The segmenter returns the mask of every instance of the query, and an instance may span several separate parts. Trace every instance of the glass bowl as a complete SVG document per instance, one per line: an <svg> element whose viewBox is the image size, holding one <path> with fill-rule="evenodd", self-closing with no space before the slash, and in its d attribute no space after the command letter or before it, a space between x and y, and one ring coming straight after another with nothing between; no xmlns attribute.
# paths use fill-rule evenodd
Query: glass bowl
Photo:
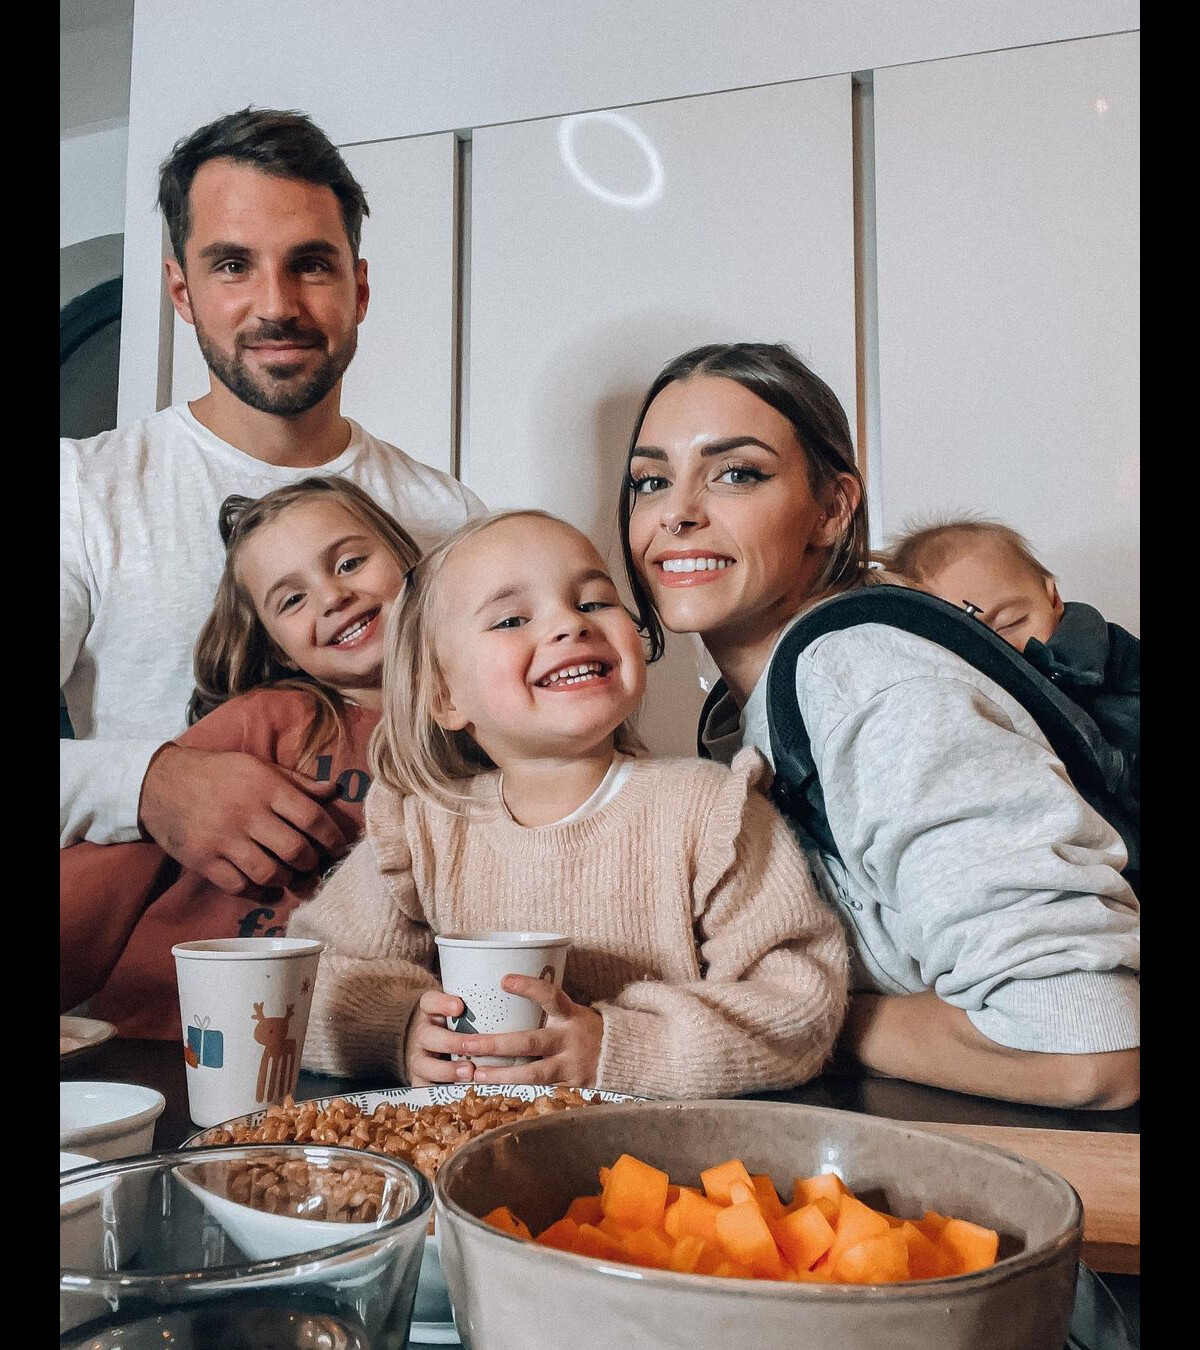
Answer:
<svg viewBox="0 0 1200 1350"><path fill-rule="evenodd" d="M399 1350L407 1341L432 1200L431 1185L417 1170L400 1160L347 1148L287 1143L201 1148L151 1154L74 1170L60 1178L60 1345L85 1350L140 1350L169 1344L180 1350L218 1345L226 1350Z"/></svg>

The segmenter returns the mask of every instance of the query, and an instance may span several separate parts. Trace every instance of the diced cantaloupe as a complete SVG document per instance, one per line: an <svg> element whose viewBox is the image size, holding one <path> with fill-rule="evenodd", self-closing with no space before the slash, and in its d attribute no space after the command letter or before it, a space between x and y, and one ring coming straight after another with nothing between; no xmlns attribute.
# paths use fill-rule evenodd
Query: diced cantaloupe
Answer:
<svg viewBox="0 0 1200 1350"><path fill-rule="evenodd" d="M884 1232L864 1239L842 1250L834 1259L832 1273L834 1280L863 1284L875 1284L899 1282L909 1279L908 1247L901 1230L889 1228Z"/></svg>
<svg viewBox="0 0 1200 1350"><path fill-rule="evenodd" d="M585 1223L597 1224L603 1217L603 1210L600 1195L589 1195L576 1197L568 1207L566 1216L578 1223Z"/></svg>
<svg viewBox="0 0 1200 1350"><path fill-rule="evenodd" d="M833 1265L835 1278L837 1261L841 1253L864 1239L890 1231L890 1226L884 1217L846 1191L840 1196L837 1220L835 1224L835 1240L830 1253L830 1258Z"/></svg>
<svg viewBox="0 0 1200 1350"><path fill-rule="evenodd" d="M761 1211L766 1219L770 1222L782 1216L784 1207L771 1178L765 1174L752 1174L751 1180L758 1197Z"/></svg>
<svg viewBox="0 0 1200 1350"><path fill-rule="evenodd" d="M700 1173L703 1189L672 1183L665 1172L625 1153L609 1168L599 1168L600 1194L575 1197L564 1215L533 1239L540 1245L587 1256L679 1273L820 1283L843 1282L874 1284L945 1277L993 1265L998 1252L998 1233L975 1223L928 1210L918 1219L908 1219L872 1208L853 1195L834 1172L796 1179L793 1199L785 1206L767 1174L749 1174L742 1159L730 1159ZM528 1240L530 1231L508 1206L497 1206L484 1219L504 1232Z"/></svg>
<svg viewBox="0 0 1200 1350"><path fill-rule="evenodd" d="M933 1242L910 1221L905 1221L900 1228L908 1247L910 1279L940 1278L956 1273L956 1263L949 1253Z"/></svg>
<svg viewBox="0 0 1200 1350"><path fill-rule="evenodd" d="M638 1225L661 1226L669 1181L668 1173L651 1166L628 1154L623 1154L615 1162L602 1194L602 1206L605 1217L632 1226Z"/></svg>
<svg viewBox="0 0 1200 1350"><path fill-rule="evenodd" d="M599 1259L614 1260L625 1260L625 1249L622 1243L596 1226L584 1223L578 1225L575 1250L580 1254Z"/></svg>
<svg viewBox="0 0 1200 1350"><path fill-rule="evenodd" d="M960 1273L968 1273L988 1267L995 1263L998 1249L999 1235L993 1230L960 1218L949 1218L941 1228L936 1241L943 1250L950 1250L957 1256Z"/></svg>
<svg viewBox="0 0 1200 1350"><path fill-rule="evenodd" d="M669 1260L668 1268L679 1273L696 1273L698 1266L706 1251L710 1250L710 1244L706 1243L703 1238L693 1234L685 1234L674 1241Z"/></svg>
<svg viewBox="0 0 1200 1350"><path fill-rule="evenodd" d="M676 1202L668 1207L664 1215L664 1228L669 1235L677 1239L686 1235L696 1236L709 1243L716 1243L715 1219L721 1207L697 1193L682 1189Z"/></svg>
<svg viewBox="0 0 1200 1350"><path fill-rule="evenodd" d="M795 1177L792 1207L799 1208L804 1204L811 1203L819 1197L825 1197L836 1204L840 1197L847 1189L839 1176L835 1173L829 1172L806 1178Z"/></svg>
<svg viewBox="0 0 1200 1350"><path fill-rule="evenodd" d="M728 1204L732 1205L753 1202L758 1205L758 1193L753 1186L740 1181L734 1181L730 1184Z"/></svg>
<svg viewBox="0 0 1200 1350"><path fill-rule="evenodd" d="M652 1268L668 1269L674 1244L668 1239L650 1228L637 1228L629 1231L624 1238L623 1243L627 1258L634 1263Z"/></svg>
<svg viewBox="0 0 1200 1350"><path fill-rule="evenodd" d="M528 1240L532 1237L530 1230L521 1220L514 1215L508 1206L501 1205L496 1207L483 1217L483 1221L500 1230L513 1236Z"/></svg>
<svg viewBox="0 0 1200 1350"><path fill-rule="evenodd" d="M736 1180L753 1189L753 1182L741 1159L732 1159L701 1172L701 1180L705 1195L709 1199L721 1204L728 1204L730 1200L730 1187Z"/></svg>
<svg viewBox="0 0 1200 1350"><path fill-rule="evenodd" d="M729 1258L749 1267L754 1274L767 1278L782 1278L783 1262L771 1231L762 1215L756 1200L752 1199L729 1205L722 1209L716 1217L717 1239Z"/></svg>
<svg viewBox="0 0 1200 1350"><path fill-rule="evenodd" d="M782 1216L770 1226L777 1244L792 1267L798 1270L808 1271L816 1261L832 1247L835 1237L834 1230L816 1203L812 1203Z"/></svg>
<svg viewBox="0 0 1200 1350"><path fill-rule="evenodd" d="M534 1239L537 1244L565 1251L575 1251L578 1244L579 1224L570 1217L565 1217L552 1224Z"/></svg>

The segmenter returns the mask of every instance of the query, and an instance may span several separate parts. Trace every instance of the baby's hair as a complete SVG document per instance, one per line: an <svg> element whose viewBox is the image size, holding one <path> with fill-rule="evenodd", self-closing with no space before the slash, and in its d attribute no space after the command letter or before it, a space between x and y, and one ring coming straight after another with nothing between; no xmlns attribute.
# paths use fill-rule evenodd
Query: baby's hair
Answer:
<svg viewBox="0 0 1200 1350"><path fill-rule="evenodd" d="M383 711L369 742L369 767L373 778L404 794L426 797L453 811L461 812L470 798L461 781L497 767L468 732L444 729L435 719L436 702L445 694L445 680L437 658L435 636L439 582L447 559L461 543L505 520L521 518L541 519L568 525L558 517L538 509L517 509L472 518L423 556L408 574L401 602L395 605L388 621L383 671ZM614 740L617 749L636 756L646 749L627 720L616 729Z"/></svg>
<svg viewBox="0 0 1200 1350"><path fill-rule="evenodd" d="M904 532L891 541L886 549L871 556L890 570L918 582L927 582L981 541L991 541L1009 550L1021 563L1043 579L1053 580L1054 576L1037 558L1027 540L1013 528L997 520L985 517L965 514L906 525Z"/></svg>
<svg viewBox="0 0 1200 1350"><path fill-rule="evenodd" d="M226 549L225 562L212 608L198 636L194 657L195 688L186 712L189 726L234 696L262 687L299 690L312 698L315 716L296 764L300 768L320 747L344 731L346 704L340 692L290 665L269 636L252 599L236 572L244 542L299 502L325 498L341 506L379 539L405 573L417 562L421 552L409 533L362 489L346 479L333 476L311 476L253 499L236 495L225 498L220 509L218 527Z"/></svg>

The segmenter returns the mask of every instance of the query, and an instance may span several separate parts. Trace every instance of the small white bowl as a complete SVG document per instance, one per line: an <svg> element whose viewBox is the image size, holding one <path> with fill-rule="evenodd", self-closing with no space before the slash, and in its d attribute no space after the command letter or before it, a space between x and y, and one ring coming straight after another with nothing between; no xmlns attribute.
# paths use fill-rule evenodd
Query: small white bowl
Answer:
<svg viewBox="0 0 1200 1350"><path fill-rule="evenodd" d="M60 1200L60 1267L71 1267L86 1259L86 1255L95 1249L97 1233L101 1232L101 1211L102 1194L110 1184L101 1178L82 1185L72 1192L68 1200ZM93 1164L98 1160L90 1156L60 1150L60 1174Z"/></svg>
<svg viewBox="0 0 1200 1350"><path fill-rule="evenodd" d="M165 1097L156 1090L141 1086L110 1082L60 1081L60 1150L80 1152L95 1160L104 1161L144 1153L150 1150L156 1121L166 1107Z"/></svg>
<svg viewBox="0 0 1200 1350"><path fill-rule="evenodd" d="M60 1174L67 1171L90 1165L98 1160L96 1157L67 1151L60 1150Z"/></svg>
<svg viewBox="0 0 1200 1350"><path fill-rule="evenodd" d="M180 1168L175 1178L202 1203L252 1261L263 1261L284 1258L334 1245L369 1233L380 1226L374 1222L328 1222L272 1213L230 1200L197 1183Z"/></svg>

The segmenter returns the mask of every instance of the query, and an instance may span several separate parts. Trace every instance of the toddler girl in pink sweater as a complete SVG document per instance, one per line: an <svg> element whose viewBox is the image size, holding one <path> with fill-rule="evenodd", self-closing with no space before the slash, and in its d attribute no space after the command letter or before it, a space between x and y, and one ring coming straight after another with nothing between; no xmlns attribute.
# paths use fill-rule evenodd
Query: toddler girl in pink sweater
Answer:
<svg viewBox="0 0 1200 1350"><path fill-rule="evenodd" d="M596 549L576 528L541 512L522 510L471 521L418 562L387 625L382 716L371 741L365 836L311 900L294 913L287 932L326 941L304 1052L308 1068L349 1077L379 1074L411 1083L560 1083L682 1096L729 1095L792 1085L816 1074L832 1051L846 1003L847 949L838 920L817 896L802 854L781 817L757 788L765 765L753 749L729 767L697 760L646 757L628 723L644 692L645 664L640 638ZM542 1006L544 1024L536 1031L494 1035L452 1032L445 1022L462 1014L462 1000L441 992L435 971L435 933L469 930L556 930L572 937L563 988L510 974L503 987ZM526 1064L483 1068L470 1056L531 1056Z"/></svg>

